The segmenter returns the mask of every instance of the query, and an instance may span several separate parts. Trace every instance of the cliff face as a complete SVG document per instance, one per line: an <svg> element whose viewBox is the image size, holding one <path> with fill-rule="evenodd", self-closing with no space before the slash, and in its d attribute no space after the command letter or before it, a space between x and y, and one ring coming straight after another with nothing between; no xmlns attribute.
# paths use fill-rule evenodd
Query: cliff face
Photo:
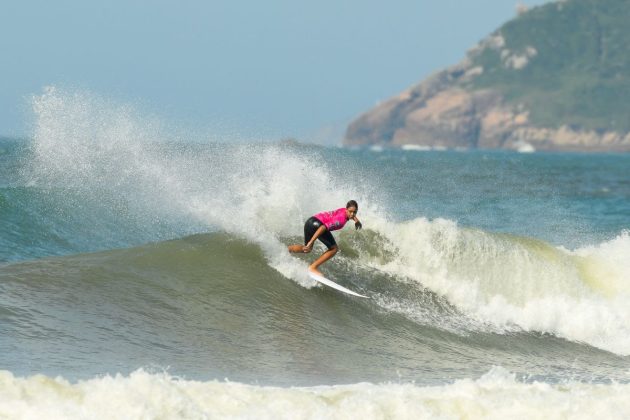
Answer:
<svg viewBox="0 0 630 420"><path fill-rule="evenodd" d="M509 22L470 51L461 63L440 72L362 115L348 126L344 144L396 146L411 145L454 148L488 148L601 151L630 151L630 81L625 70L630 68L630 57L625 53L627 49L625 24L630 18L630 2L626 0L570 0L548 4L524 13L513 21ZM586 34L567 33L561 23L570 20ZM602 52L602 43L606 43L606 54ZM619 94L627 90L629 96Z"/></svg>

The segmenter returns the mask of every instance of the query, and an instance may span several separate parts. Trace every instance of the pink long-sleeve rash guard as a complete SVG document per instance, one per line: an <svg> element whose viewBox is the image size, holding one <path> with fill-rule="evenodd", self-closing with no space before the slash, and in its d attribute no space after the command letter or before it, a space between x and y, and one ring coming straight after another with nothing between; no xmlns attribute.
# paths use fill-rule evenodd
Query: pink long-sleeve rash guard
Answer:
<svg viewBox="0 0 630 420"><path fill-rule="evenodd" d="M324 224L329 231L339 230L344 227L348 219L346 219L346 208L341 208L331 211L327 211L319 213L313 216Z"/></svg>

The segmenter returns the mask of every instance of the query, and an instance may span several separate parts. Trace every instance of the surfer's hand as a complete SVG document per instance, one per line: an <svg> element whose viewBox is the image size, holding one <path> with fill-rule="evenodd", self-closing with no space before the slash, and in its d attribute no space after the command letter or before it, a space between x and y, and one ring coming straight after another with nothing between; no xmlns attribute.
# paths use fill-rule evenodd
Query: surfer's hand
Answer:
<svg viewBox="0 0 630 420"><path fill-rule="evenodd" d="M356 221L355 224L355 229L358 230L362 229L362 223L360 221Z"/></svg>
<svg viewBox="0 0 630 420"><path fill-rule="evenodd" d="M308 244L303 247L303 251L304 253L308 253L311 252L312 248L312 244Z"/></svg>

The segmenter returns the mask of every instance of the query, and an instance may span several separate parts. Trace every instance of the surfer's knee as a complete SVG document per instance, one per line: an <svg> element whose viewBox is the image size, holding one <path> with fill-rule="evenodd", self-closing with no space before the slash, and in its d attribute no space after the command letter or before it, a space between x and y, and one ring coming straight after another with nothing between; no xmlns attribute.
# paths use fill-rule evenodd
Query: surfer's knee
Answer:
<svg viewBox="0 0 630 420"><path fill-rule="evenodd" d="M333 253L331 254L334 255L338 252L338 248L335 244L334 246L330 247L328 251Z"/></svg>

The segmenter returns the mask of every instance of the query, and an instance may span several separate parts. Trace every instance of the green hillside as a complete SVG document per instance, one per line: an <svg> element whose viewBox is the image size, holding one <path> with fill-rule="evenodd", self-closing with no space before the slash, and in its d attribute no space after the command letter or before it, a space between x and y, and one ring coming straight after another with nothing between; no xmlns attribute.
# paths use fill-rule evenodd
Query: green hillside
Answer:
<svg viewBox="0 0 630 420"><path fill-rule="evenodd" d="M501 91L508 102L515 105L522 104L530 111L530 120L534 125L544 127L558 127L565 124L577 128L630 132L630 0L568 0L554 2L532 9L502 26L494 35L494 41L471 55L473 66L483 66L483 73L473 79L465 86L470 89L491 88Z"/></svg>

